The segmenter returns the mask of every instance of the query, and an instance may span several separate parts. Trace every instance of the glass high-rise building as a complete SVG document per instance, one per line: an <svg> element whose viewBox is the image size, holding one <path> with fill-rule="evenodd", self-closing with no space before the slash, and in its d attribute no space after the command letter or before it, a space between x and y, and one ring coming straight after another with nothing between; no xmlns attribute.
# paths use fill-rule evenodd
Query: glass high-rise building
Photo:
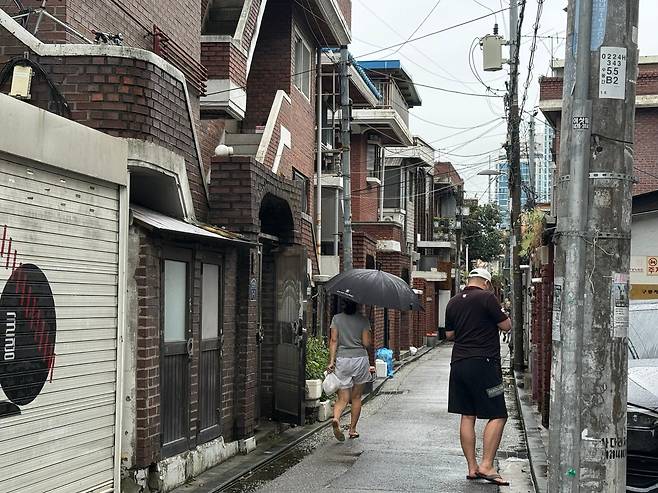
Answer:
<svg viewBox="0 0 658 493"><path fill-rule="evenodd" d="M535 146L535 182L534 187L536 203L550 203L552 199L552 180L553 166L552 151L554 136L554 131L548 124L543 123L544 131ZM495 201L501 211L501 227L508 228L510 223L510 196L508 182L508 163L506 157L501 157L497 164L497 170L501 173L496 179L496 194ZM521 208L526 207L529 194L530 175L527 145L521 142L521 177L522 181L521 200Z"/></svg>

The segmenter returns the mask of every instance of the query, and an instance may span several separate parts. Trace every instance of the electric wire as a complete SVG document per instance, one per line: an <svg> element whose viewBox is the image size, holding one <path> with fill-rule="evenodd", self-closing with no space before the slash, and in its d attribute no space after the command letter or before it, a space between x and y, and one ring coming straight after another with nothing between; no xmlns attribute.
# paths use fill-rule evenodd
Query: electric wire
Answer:
<svg viewBox="0 0 658 493"><path fill-rule="evenodd" d="M509 6L500 10L464 21L441 29L409 40L401 43L397 43L381 49L363 54L355 57L357 59L362 58L386 51L408 43L413 42L443 33L478 21L492 16L493 15L509 10Z"/></svg>
<svg viewBox="0 0 658 493"><path fill-rule="evenodd" d="M387 56L392 56L399 52L402 47L405 46L422 27L439 5L442 0L437 0L437 1L427 15L423 19L421 22L411 34L405 41L404 44L397 48L391 53Z"/></svg>
<svg viewBox="0 0 658 493"><path fill-rule="evenodd" d="M534 60L537 46L538 32L540 26L540 22L543 11L543 6L544 0L537 0L537 9L535 22L533 26L533 34L528 65L528 69L524 86L524 90L519 112L523 113L524 108L527 100L529 87L532 80L534 67Z"/></svg>

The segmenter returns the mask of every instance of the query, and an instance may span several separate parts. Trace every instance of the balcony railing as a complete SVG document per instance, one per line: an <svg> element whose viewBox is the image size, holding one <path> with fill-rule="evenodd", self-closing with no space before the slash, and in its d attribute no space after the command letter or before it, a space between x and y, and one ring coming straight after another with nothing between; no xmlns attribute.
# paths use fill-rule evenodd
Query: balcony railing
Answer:
<svg viewBox="0 0 658 493"><path fill-rule="evenodd" d="M433 239L440 241L449 241L453 242L456 241L456 231L461 229L461 222L454 218L435 217L433 223Z"/></svg>
<svg viewBox="0 0 658 493"><path fill-rule="evenodd" d="M397 112L405 123L408 128L409 124L409 111L408 106L401 92L396 83L392 80L388 81L376 81L375 84L378 90L382 95L382 101L379 107L391 108Z"/></svg>

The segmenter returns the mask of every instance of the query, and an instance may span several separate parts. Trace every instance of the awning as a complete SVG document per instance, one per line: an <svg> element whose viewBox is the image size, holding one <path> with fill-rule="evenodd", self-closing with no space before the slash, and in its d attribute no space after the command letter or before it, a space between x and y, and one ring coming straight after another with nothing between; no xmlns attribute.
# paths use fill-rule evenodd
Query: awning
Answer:
<svg viewBox="0 0 658 493"><path fill-rule="evenodd" d="M133 220L143 225L159 231L164 231L180 235L199 237L206 239L240 244L244 246L254 244L245 239L240 235L214 226L198 222L196 224L192 224L137 205L131 204L130 208Z"/></svg>

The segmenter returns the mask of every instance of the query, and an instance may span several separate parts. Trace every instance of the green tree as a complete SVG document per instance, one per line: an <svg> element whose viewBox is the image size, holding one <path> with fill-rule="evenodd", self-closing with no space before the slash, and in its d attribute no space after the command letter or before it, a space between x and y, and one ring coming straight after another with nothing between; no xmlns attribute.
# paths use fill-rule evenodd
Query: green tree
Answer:
<svg viewBox="0 0 658 493"><path fill-rule="evenodd" d="M479 259L486 262L489 262L499 257L503 250L503 232L500 228L500 213L498 207L493 204L483 204L471 208L470 215L464 218L463 223L463 236L464 242L469 244L469 259L474 260Z"/></svg>

